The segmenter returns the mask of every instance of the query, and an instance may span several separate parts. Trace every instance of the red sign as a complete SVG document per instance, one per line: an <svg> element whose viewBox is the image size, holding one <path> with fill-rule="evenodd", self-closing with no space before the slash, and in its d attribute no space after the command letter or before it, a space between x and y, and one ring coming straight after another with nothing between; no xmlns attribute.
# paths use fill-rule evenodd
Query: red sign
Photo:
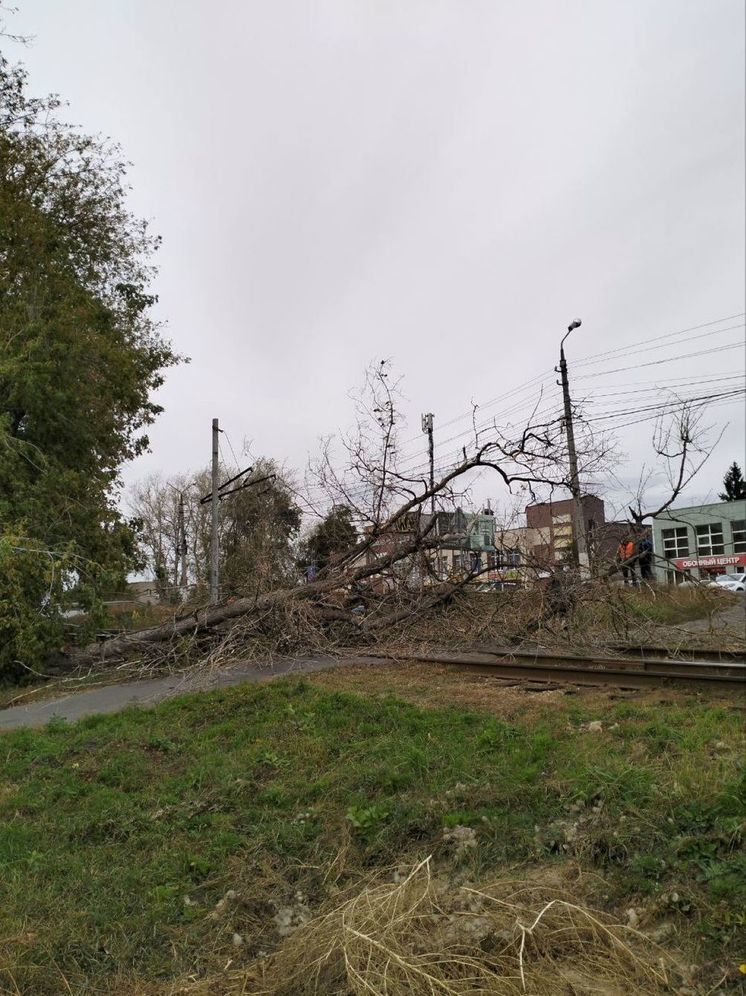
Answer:
<svg viewBox="0 0 746 996"><path fill-rule="evenodd" d="M694 568L711 568L730 567L738 565L746 565L746 554L737 555L719 555L678 559L674 560L674 564L677 569L682 570Z"/></svg>

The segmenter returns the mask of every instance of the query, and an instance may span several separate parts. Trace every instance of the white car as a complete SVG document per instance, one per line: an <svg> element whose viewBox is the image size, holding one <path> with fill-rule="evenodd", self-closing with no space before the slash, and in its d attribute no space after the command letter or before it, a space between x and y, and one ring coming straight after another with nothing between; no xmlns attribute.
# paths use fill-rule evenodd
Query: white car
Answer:
<svg viewBox="0 0 746 996"><path fill-rule="evenodd" d="M746 592L746 568L742 568L734 572L720 575L708 586L734 592Z"/></svg>

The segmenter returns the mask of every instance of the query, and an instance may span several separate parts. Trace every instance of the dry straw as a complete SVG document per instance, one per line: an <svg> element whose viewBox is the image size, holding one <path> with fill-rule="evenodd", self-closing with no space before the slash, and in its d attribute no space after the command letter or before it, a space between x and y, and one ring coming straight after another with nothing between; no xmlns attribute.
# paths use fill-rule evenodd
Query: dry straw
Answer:
<svg viewBox="0 0 746 996"><path fill-rule="evenodd" d="M429 858L417 866L402 883L371 885L291 935L271 957L265 958L246 971L230 973L174 990L181 993L268 996L468 996L495 994L502 996L555 996L559 994L620 996L670 993L675 971L674 963L640 933L611 923L603 914L592 912L535 884L501 883L481 890L449 887L434 880Z"/></svg>

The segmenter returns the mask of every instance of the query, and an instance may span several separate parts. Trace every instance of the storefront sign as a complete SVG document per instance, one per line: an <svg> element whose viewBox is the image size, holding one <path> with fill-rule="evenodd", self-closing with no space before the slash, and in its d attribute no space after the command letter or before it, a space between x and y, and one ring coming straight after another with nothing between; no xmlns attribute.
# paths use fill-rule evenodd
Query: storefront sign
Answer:
<svg viewBox="0 0 746 996"><path fill-rule="evenodd" d="M740 555L719 555L703 557L685 558L674 560L674 564L677 569L682 570L694 568L721 568L739 565L746 565L746 554Z"/></svg>

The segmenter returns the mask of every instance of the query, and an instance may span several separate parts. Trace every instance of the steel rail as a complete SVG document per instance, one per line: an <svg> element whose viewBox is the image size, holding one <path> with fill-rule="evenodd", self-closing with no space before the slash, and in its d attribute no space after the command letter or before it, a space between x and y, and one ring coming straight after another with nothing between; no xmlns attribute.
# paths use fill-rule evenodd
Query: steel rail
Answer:
<svg viewBox="0 0 746 996"><path fill-rule="evenodd" d="M638 656L644 658L653 658L669 660L688 660L746 664L746 650L723 650L680 648L671 649L658 646L612 644L607 648L611 651L627 656Z"/></svg>
<svg viewBox="0 0 746 996"><path fill-rule="evenodd" d="M624 688L638 688L685 684L691 686L720 692L735 691L746 693L746 666L737 664L717 664L705 661L692 662L665 660L626 661L614 658L588 657L547 653L499 655L490 653L468 653L408 652L396 655L396 659L455 666L462 669L495 677L545 683L561 682L592 685L613 685Z"/></svg>
<svg viewBox="0 0 746 996"><path fill-rule="evenodd" d="M672 658L632 658L605 656L600 654L565 653L552 649L537 649L532 651L520 650L480 651L474 650L467 654L459 653L453 656L461 657L473 655L488 662L497 660L527 664L536 663L541 666L558 666L581 667L597 669L650 672L664 671L685 676L700 674L704 676L715 675L726 677L738 677L746 674L744 664L704 660L684 660Z"/></svg>

